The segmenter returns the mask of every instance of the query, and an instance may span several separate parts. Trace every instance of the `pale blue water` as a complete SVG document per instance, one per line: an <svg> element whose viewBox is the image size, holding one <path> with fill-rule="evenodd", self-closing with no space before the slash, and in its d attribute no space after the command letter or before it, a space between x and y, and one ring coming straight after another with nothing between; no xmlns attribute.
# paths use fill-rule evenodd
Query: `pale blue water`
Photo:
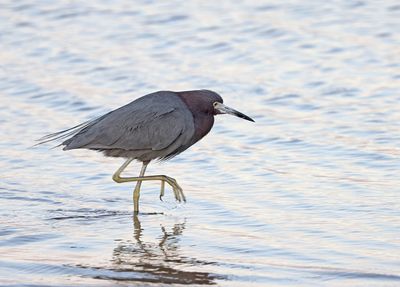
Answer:
<svg viewBox="0 0 400 287"><path fill-rule="evenodd" d="M400 286L400 48L400 6L398 1L384 1L34 1L2 1L0 12L0 285L5 286L154 286L174 284L215 284L221 286ZM133 219L131 202L132 184L115 184L110 177L123 161L104 158L98 153L86 151L63 152L50 146L31 147L39 137L80 123L156 90L181 90L210 88L220 93L227 104L255 118L256 124L227 116L218 116L213 131L194 147L167 163L149 165L148 174L164 173L176 178L184 189L189 202L183 205L175 203L169 190L163 203L158 200L159 184L144 182L141 199L141 216ZM137 165L131 167L131 174L138 174Z"/></svg>

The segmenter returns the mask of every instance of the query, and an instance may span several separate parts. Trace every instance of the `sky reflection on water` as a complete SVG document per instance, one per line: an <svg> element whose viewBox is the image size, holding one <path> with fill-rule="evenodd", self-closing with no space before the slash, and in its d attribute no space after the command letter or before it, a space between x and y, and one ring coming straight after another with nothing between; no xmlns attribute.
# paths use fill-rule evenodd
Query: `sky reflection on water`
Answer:
<svg viewBox="0 0 400 287"><path fill-rule="evenodd" d="M190 1L182 2L37 1L5 1L0 12L0 222L0 283L9 286L129 286L133 284L214 284L224 286L398 286L400 281L398 228L400 204L398 171L400 167L400 85L398 36L400 7L395 1L289 2L269 1L265 3L247 0L236 3L230 1L210 2ZM168 191L164 202L158 201L159 183L145 183L141 199L141 209L146 213L132 219L131 208L132 185L116 185L110 177L122 162L117 159L108 159L95 152L80 151L66 152L46 147L31 148L36 139L48 133L70 127L111 110L155 90L179 90L206 88L220 92L227 104L255 118L255 124L225 116L218 116L212 132L199 143L167 164L149 164L148 174L167 174L176 178L185 191L188 201L185 205L176 204ZM129 172L136 175L140 166L135 164Z"/></svg>

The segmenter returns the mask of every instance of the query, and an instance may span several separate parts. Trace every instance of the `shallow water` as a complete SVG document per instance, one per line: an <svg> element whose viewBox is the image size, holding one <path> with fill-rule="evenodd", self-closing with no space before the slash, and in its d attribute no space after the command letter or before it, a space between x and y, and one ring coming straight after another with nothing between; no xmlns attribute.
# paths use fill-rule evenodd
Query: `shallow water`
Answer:
<svg viewBox="0 0 400 287"><path fill-rule="evenodd" d="M0 282L2 286L113 286L186 284L236 286L400 286L399 226L400 218L400 65L399 50L400 7L397 1L268 1L263 4L259 1L169 1L165 3L150 1L103 1L4 1L0 10L0 255ZM225 103L253 117L256 124L227 116L218 116L212 132L198 144L169 162L150 164L147 174L164 173L176 178L184 189L188 200L187 204L176 204L170 191L162 202L158 201L159 183L144 183L140 202L142 214L133 218L131 202L132 184L116 184L110 178L122 160L104 158L96 152L50 150L51 145L32 148L34 140L46 134L76 125L155 90L183 90L197 88L213 89L223 95ZM130 174L138 174L137 165L131 167Z"/></svg>

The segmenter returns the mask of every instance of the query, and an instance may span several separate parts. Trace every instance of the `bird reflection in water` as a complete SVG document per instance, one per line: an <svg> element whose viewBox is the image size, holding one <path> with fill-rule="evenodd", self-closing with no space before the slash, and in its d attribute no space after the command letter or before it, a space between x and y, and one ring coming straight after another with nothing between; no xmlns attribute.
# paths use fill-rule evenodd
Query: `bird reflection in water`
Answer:
<svg viewBox="0 0 400 287"><path fill-rule="evenodd" d="M185 222L173 225L171 231L167 231L165 227L161 226L162 235L158 243L146 242L142 241L143 235L143 230L138 216L133 216L134 230L133 234L134 242L128 241L121 241L118 246L114 249L112 262L115 268L122 272L132 272L139 273L144 276L136 276L133 278L123 278L124 281L134 281L158 283L171 284L203 284L207 285L216 284L215 279L224 279L222 276L206 272L188 271L182 270L190 266L212 265L216 263L203 261L192 258L185 257L179 254L179 238L182 234L185 228Z"/></svg>

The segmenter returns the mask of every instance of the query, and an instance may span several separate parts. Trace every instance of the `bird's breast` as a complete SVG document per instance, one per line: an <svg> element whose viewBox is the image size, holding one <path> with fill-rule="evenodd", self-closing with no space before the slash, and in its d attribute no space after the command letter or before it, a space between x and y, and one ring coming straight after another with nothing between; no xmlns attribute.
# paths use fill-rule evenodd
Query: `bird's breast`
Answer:
<svg viewBox="0 0 400 287"><path fill-rule="evenodd" d="M213 115L205 114L195 114L193 117L195 130L193 138L193 143L197 142L198 141L206 135L208 134L212 127L214 123L214 117Z"/></svg>

